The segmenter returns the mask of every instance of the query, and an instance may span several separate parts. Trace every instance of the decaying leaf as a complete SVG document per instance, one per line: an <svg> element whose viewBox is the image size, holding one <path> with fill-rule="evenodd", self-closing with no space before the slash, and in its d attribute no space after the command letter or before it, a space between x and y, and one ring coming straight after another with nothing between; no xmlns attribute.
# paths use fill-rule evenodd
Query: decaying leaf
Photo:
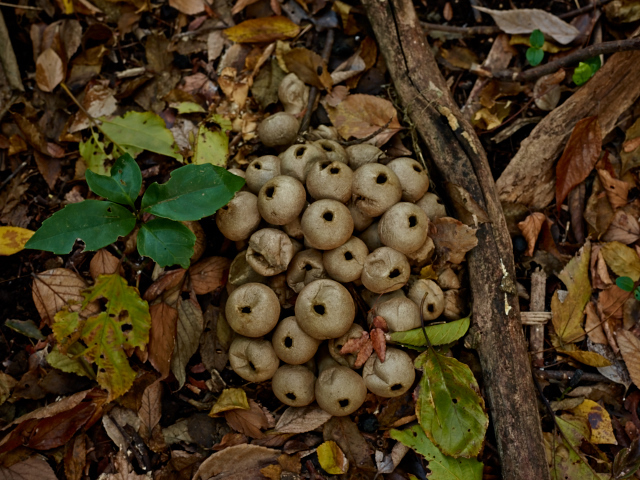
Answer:
<svg viewBox="0 0 640 480"><path fill-rule="evenodd" d="M622 150L620 153L622 164L621 174L625 173L630 169L636 167L640 164L640 117L634 123L626 132Z"/></svg>
<svg viewBox="0 0 640 480"><path fill-rule="evenodd" d="M205 11L204 0L170 0L169 5L175 8L182 13L189 15L196 15Z"/></svg>
<svg viewBox="0 0 640 480"><path fill-rule="evenodd" d="M224 411L224 415L225 419L231 428L249 437L259 439L263 438L264 434L261 430L269 427L269 421L264 411L260 405L253 400L249 400L249 409L243 409L237 408Z"/></svg>
<svg viewBox="0 0 640 480"><path fill-rule="evenodd" d="M454 205L459 220L468 225L476 227L481 223L485 223L490 221L489 217L484 208L475 201L469 192L462 187L453 183L447 182L446 185L446 189L450 199Z"/></svg>
<svg viewBox="0 0 640 480"><path fill-rule="evenodd" d="M333 417L324 425L323 432L323 437L325 441L334 440L344 453L351 464L366 472L371 472L375 471L375 465L371 457L373 451L354 422L348 417Z"/></svg>
<svg viewBox="0 0 640 480"><path fill-rule="evenodd" d="M90 263L90 274L94 280L100 275L105 275L117 273L124 275L124 270L122 267L121 261L105 249L100 249L93 257Z"/></svg>
<svg viewBox="0 0 640 480"><path fill-rule="evenodd" d="M338 445L333 441L328 441L318 446L317 450L318 458L321 467L328 473L332 475L341 475L347 472L350 463Z"/></svg>
<svg viewBox="0 0 640 480"><path fill-rule="evenodd" d="M215 453L206 459L200 466L194 477L194 480L207 480L220 474L223 473L227 476L232 476L236 473L236 478L252 478L260 474L260 469L270 464L275 464L281 453L280 450L272 449L261 446L248 444L243 444L225 448L224 450Z"/></svg>
<svg viewBox="0 0 640 480"><path fill-rule="evenodd" d="M591 428L590 442L596 444L612 444L617 445L617 441L614 434L610 416L606 409L594 401L586 398L580 405L572 409L572 413L576 416L585 419L589 424Z"/></svg>
<svg viewBox="0 0 640 480"><path fill-rule="evenodd" d="M640 258L635 250L617 241L613 241L603 245L600 251L604 258L608 267L618 276L626 276L630 278L635 282L640 279Z"/></svg>
<svg viewBox="0 0 640 480"><path fill-rule="evenodd" d="M316 406L307 406L305 407L290 407L286 409L276 424L275 430L279 433L303 433L314 430L328 421L333 416Z"/></svg>
<svg viewBox="0 0 640 480"><path fill-rule="evenodd" d="M607 345L608 343L605 333L604 333L600 319L598 315L593 301L588 303L585 311L586 317L584 329L592 342L600 344Z"/></svg>
<svg viewBox="0 0 640 480"><path fill-rule="evenodd" d="M212 292L221 286L225 285L231 261L227 258L223 257L210 257L199 261L194 265L190 267L189 272L193 288L196 294L201 295Z"/></svg>
<svg viewBox="0 0 640 480"><path fill-rule="evenodd" d="M272 17L263 17L247 20L233 27L224 30L224 32L230 40L239 43L264 43L296 37L300 31L300 27L284 16L274 16Z"/></svg>
<svg viewBox="0 0 640 480"><path fill-rule="evenodd" d="M162 398L163 384L159 381L155 381L144 390L141 400L140 408L138 411L138 416L140 419L140 435L145 439L150 439L154 430L159 424L162 413Z"/></svg>
<svg viewBox="0 0 640 480"><path fill-rule="evenodd" d="M33 300L43 321L50 325L53 320L55 314L68 304L73 304L77 307L81 304L84 299L82 292L87 286L86 282L72 270L61 268L57 268L36 274L32 286L32 292Z"/></svg>
<svg viewBox="0 0 640 480"><path fill-rule="evenodd" d="M458 220L448 217L442 217L431 222L429 235L435 244L436 252L441 261L448 261L454 264L459 264L464 260L466 253L475 247L478 242L475 230L464 224Z"/></svg>
<svg viewBox="0 0 640 480"><path fill-rule="evenodd" d="M622 209L615 212L607 230L602 237L602 239L609 242L618 241L628 245L640 239L640 225L635 217Z"/></svg>
<svg viewBox="0 0 640 480"><path fill-rule="evenodd" d="M611 366L611 362L607 359L599 354L598 353L578 350L558 349L558 352L569 356L582 363L594 367L604 367Z"/></svg>
<svg viewBox="0 0 640 480"><path fill-rule="evenodd" d="M176 340L171 361L171 370L182 387L186 379L186 374L185 369L189 360L198 349L200 339L203 329L203 315L194 293L187 299L179 298L177 306L178 315L176 336Z"/></svg>
<svg viewBox="0 0 640 480"><path fill-rule="evenodd" d="M35 479L42 480L56 480L58 478L53 470L44 457L40 455L35 455L27 459L6 467L4 466L0 466L0 478L8 480L31 480Z"/></svg>
<svg viewBox="0 0 640 480"><path fill-rule="evenodd" d="M326 64L321 56L311 50L301 47L290 50L282 56L288 71L296 74L298 78L308 85L314 86L320 89L330 90L333 85L333 81Z"/></svg>
<svg viewBox="0 0 640 480"><path fill-rule="evenodd" d="M632 185L626 182L613 177L606 169L598 169L598 175L606 193L608 199L613 209L615 210L626 205L627 203L628 193Z"/></svg>
<svg viewBox="0 0 640 480"><path fill-rule="evenodd" d="M244 390L239 388L228 388L223 390L216 402L209 413L209 416L213 417L230 410L240 409L244 410L248 410L251 408Z"/></svg>
<svg viewBox="0 0 640 480"><path fill-rule="evenodd" d="M64 65L60 57L52 48L48 48L39 55L36 64L36 82L39 88L45 92L51 92L65 79L65 72Z"/></svg>
<svg viewBox="0 0 640 480"><path fill-rule="evenodd" d="M616 337L620 351L627 367L631 379L636 386L640 385L640 341L634 334L627 330L619 329L616 333Z"/></svg>
<svg viewBox="0 0 640 480"><path fill-rule="evenodd" d="M538 236L547 217L541 212L534 212L523 221L518 223L518 225L527 243L528 247L524 254L528 256L533 256Z"/></svg>
<svg viewBox="0 0 640 480"><path fill-rule="evenodd" d="M5 256L12 255L24 249L24 245L35 232L21 227L4 226L0 226L0 256Z"/></svg>

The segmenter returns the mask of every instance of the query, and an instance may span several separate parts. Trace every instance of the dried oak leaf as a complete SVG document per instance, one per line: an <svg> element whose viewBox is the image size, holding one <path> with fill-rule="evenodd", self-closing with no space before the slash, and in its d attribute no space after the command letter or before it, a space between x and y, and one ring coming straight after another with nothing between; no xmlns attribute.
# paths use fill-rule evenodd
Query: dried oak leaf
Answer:
<svg viewBox="0 0 640 480"><path fill-rule="evenodd" d="M518 223L518 225L527 243L528 247L525 253L526 256L533 256L538 236L547 217L541 212L534 212L523 221Z"/></svg>
<svg viewBox="0 0 640 480"><path fill-rule="evenodd" d="M311 50L302 47L290 50L282 56L288 71L296 74L298 78L306 84L317 87L322 90L330 90L333 85L333 81L326 64L321 56Z"/></svg>
<svg viewBox="0 0 640 480"><path fill-rule="evenodd" d="M441 262L448 261L454 264L459 264L464 260L466 253L475 247L478 242L475 229L474 229L451 217L442 217L431 222L429 235L432 239L435 245L435 250Z"/></svg>

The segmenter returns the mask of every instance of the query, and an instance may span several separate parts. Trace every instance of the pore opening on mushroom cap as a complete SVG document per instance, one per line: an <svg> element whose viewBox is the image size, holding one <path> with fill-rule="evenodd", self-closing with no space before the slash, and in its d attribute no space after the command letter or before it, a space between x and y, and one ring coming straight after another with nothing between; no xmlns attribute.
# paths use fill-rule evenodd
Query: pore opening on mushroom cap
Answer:
<svg viewBox="0 0 640 480"><path fill-rule="evenodd" d="M252 311L250 306L244 306L240 308L241 313L248 314Z"/></svg>
<svg viewBox="0 0 640 480"><path fill-rule="evenodd" d="M395 391L400 390L403 386L402 384L398 383L396 383L390 387L390 390Z"/></svg>
<svg viewBox="0 0 640 480"><path fill-rule="evenodd" d="M284 395L289 399L293 401L295 401L297 397L296 396L294 393L290 392L289 392Z"/></svg>
<svg viewBox="0 0 640 480"><path fill-rule="evenodd" d="M417 218L415 215L411 215L410 217L409 215L409 227L412 228L416 226L417 226Z"/></svg>
<svg viewBox="0 0 640 480"><path fill-rule="evenodd" d="M400 271L400 270L396 268L397 269L393 269L389 274L389 278L395 278L399 276L401 272Z"/></svg>
<svg viewBox="0 0 640 480"><path fill-rule="evenodd" d="M285 347L290 348L293 346L293 339L289 336L288 336L284 339L284 343Z"/></svg>
<svg viewBox="0 0 640 480"><path fill-rule="evenodd" d="M354 258L353 254L349 251L346 251L344 254L344 259L348 261L353 259Z"/></svg>
<svg viewBox="0 0 640 480"><path fill-rule="evenodd" d="M333 219L333 212L329 211L326 211L322 216L324 220L328 221L332 221Z"/></svg>
<svg viewBox="0 0 640 480"><path fill-rule="evenodd" d="M379 184L384 184L387 180L387 176L384 174L379 174L376 179L376 183Z"/></svg>
<svg viewBox="0 0 640 480"><path fill-rule="evenodd" d="M320 315L324 315L325 313L325 309L324 305L320 304L318 304L313 306L313 310L318 314Z"/></svg>
<svg viewBox="0 0 640 480"><path fill-rule="evenodd" d="M345 408L350 404L349 399L340 399L338 402L340 406L340 407Z"/></svg>

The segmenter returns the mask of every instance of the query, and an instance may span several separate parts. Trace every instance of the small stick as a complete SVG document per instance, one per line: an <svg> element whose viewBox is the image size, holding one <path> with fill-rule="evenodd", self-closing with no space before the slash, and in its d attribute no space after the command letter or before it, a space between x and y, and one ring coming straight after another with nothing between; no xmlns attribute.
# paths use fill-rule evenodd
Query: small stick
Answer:
<svg viewBox="0 0 640 480"><path fill-rule="evenodd" d="M531 312L545 312L545 307L546 281L547 276L543 270L537 269L531 276L531 295L530 308ZM531 325L529 330L530 336L530 349L533 353L533 365L536 367L544 367L544 354L542 351L544 347L544 334L545 328L544 324L538 324L536 325Z"/></svg>
<svg viewBox="0 0 640 480"><path fill-rule="evenodd" d="M575 374L575 371L549 370L534 370L534 374L539 377L546 379L557 380L571 380ZM585 381L594 382L612 382L603 375L596 373L592 373L586 372L582 374L581 379Z"/></svg>

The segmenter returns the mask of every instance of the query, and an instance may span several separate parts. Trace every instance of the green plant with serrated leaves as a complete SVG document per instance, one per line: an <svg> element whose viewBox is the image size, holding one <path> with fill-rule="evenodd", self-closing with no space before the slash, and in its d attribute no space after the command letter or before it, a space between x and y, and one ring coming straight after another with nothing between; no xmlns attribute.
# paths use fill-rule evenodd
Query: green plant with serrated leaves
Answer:
<svg viewBox="0 0 640 480"><path fill-rule="evenodd" d="M573 82L578 86L585 84L601 67L601 61L599 56L597 56L582 62L581 61L574 71L572 78Z"/></svg>
<svg viewBox="0 0 640 480"><path fill-rule="evenodd" d="M531 46L527 49L526 57L530 65L535 66L539 65L542 61L544 57L544 52L542 49L545 40L544 35L540 30L536 29L531 33L529 38L529 42Z"/></svg>
<svg viewBox="0 0 640 480"><path fill-rule="evenodd" d="M629 277L625 276L621 276L616 279L616 285L623 290L629 292L634 292L634 296L636 300L640 301L640 286L636 286L633 280Z"/></svg>
<svg viewBox="0 0 640 480"><path fill-rule="evenodd" d="M138 226L137 247L140 255L150 257L161 266L179 265L185 268L189 266L196 237L182 222L197 220L213 214L232 199L234 195L244 184L244 179L230 173L225 169L208 164L182 166L173 171L169 180L163 184L154 183L147 188L140 202L136 201L142 185L142 176L139 166L128 152L119 157L111 169L111 176L102 175L86 170L86 179L90 189L107 201L90 200L68 205L44 221L40 229L30 238L25 247L61 254L69 253L77 239L84 241L86 250L95 251L108 245L129 234ZM148 221L142 220L150 214L156 217Z"/></svg>

